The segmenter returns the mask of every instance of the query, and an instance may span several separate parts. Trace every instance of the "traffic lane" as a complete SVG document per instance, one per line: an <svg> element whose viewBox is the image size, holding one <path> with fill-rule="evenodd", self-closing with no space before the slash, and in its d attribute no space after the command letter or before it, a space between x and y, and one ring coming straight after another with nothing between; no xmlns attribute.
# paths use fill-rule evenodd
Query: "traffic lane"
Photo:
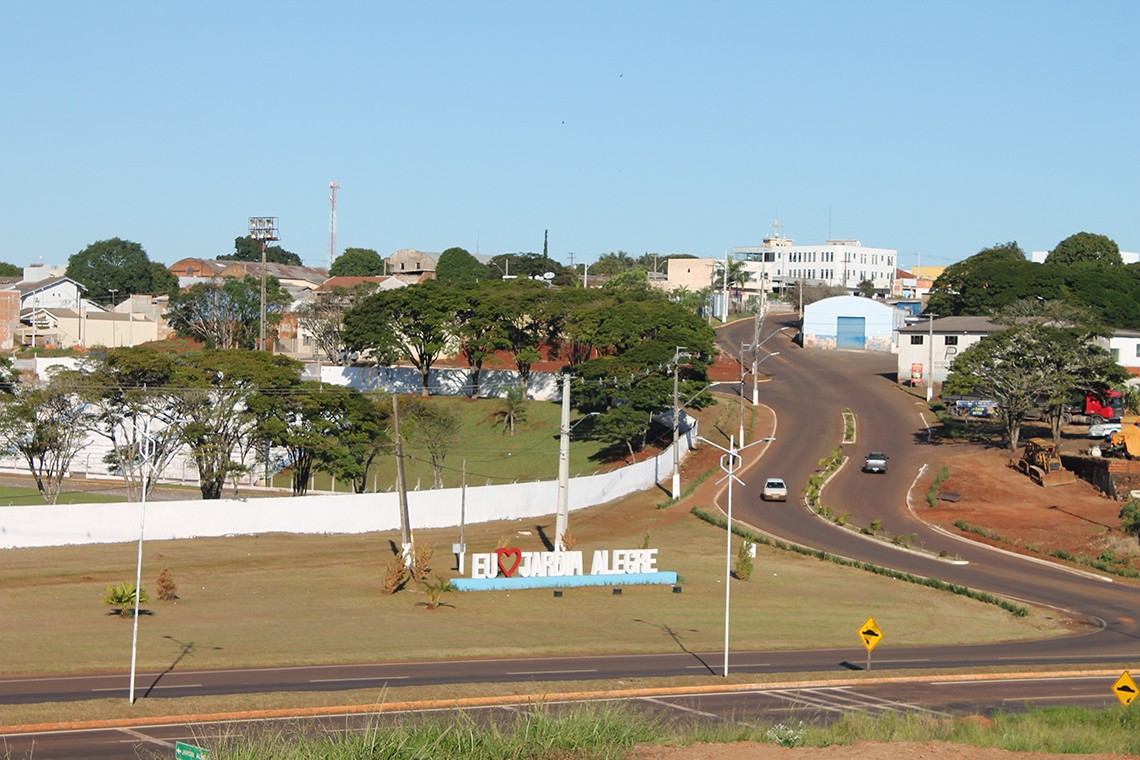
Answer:
<svg viewBox="0 0 1140 760"><path fill-rule="evenodd" d="M588 681L724 674L724 652L720 651L632 655L615 655L394 663L365 663L346 665L188 671L165 680L165 689L146 688L155 681L155 674L140 674L136 692L143 699L281 692L328 692L370 688L387 688L389 694L398 695L399 687L496 682L507 683ZM876 670L937 669L997 665L1022 666L1072 663L1085 667L1140 660L1140 642L1129 639L1119 647L1082 647L1080 642L1045 640L978 645L892 646L878 647L871 664ZM866 665L866 652L857 646L837 648L730 652L729 674L833 673L863 670ZM95 699L127 699L127 676L106 677L94 689L91 678L82 676L11 679L0 683L0 703L14 704Z"/></svg>
<svg viewBox="0 0 1140 760"><path fill-rule="evenodd" d="M810 686L764 686L753 689L696 694L666 693L654 696L615 696L604 700L667 723L770 725L780 722L828 723L850 713L959 715L990 714L998 710L1014 711L1049 705L1072 705L1098 709L1119 704L1112 689L1116 676L1030 676L1013 678L925 679ZM539 705L532 701L464 709L429 708L382 713L349 713L322 716L256 719L237 722L202 722L177 725L0 735L0 748L11 757L34 757L40 760L106 760L172 753L176 741L207 747L262 733L271 725L274 731L297 735L342 734L405 721L410 717L438 717L446 721L461 712L476 722L502 725L505 721L541 710L557 713L579 709L583 701L563 700L552 694Z"/></svg>

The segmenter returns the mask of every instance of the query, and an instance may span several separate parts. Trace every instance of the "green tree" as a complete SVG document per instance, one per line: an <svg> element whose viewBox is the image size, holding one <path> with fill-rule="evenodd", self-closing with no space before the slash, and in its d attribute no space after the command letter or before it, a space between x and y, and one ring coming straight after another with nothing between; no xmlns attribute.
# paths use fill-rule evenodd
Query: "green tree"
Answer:
<svg viewBox="0 0 1140 760"><path fill-rule="evenodd" d="M1068 265L1088 263L1118 267L1123 264L1117 243L1104 235L1085 232L1079 232L1061 241L1048 256L1045 263Z"/></svg>
<svg viewBox="0 0 1140 760"><path fill-rule="evenodd" d="M182 413L184 418L183 437L198 468L202 499L220 499L228 478L249 471L248 453L264 441L257 435L262 423L257 414L265 410L266 404L257 398L259 394L275 395L295 392L300 385L301 364L290 358L261 351L235 350L207 350L187 355L183 360L186 374L182 376Z"/></svg>
<svg viewBox="0 0 1140 760"><path fill-rule="evenodd" d="M0 262L0 277L23 277L23 269L15 265L5 262Z"/></svg>
<svg viewBox="0 0 1140 760"><path fill-rule="evenodd" d="M504 283L495 290L496 302L494 306L507 350L512 354L524 395L526 396L532 365L542 359L541 348L555 338L558 310L551 308L555 302L550 296L550 289L539 283L525 280Z"/></svg>
<svg viewBox="0 0 1140 760"><path fill-rule="evenodd" d="M603 290L613 291L617 290L630 291L642 294L648 293L650 286L647 271L639 267L634 267L622 271L610 277L603 285Z"/></svg>
<svg viewBox="0 0 1140 760"><path fill-rule="evenodd" d="M110 349L102 358L85 360L73 373L72 381L81 391L81 399L92 414L91 431L107 440L111 447L105 458L113 470L122 476L130 501L140 500L145 489L148 494L155 482L154 473L162 473L177 453L182 443L182 397L178 390L182 384L182 367L179 355L143 346Z"/></svg>
<svg viewBox="0 0 1140 760"><path fill-rule="evenodd" d="M220 282L197 283L185 291L172 295L166 317L169 324L179 336L201 340L210 349L256 348L260 335L260 280L251 275L240 279L228 278ZM273 345L277 327L292 299L274 277L268 277L266 288L266 335L268 344Z"/></svg>
<svg viewBox="0 0 1140 760"><path fill-rule="evenodd" d="M436 267L436 274L439 281L446 283L473 283L487 280L489 275L487 266L479 262L476 258L463 248L454 247L446 250L439 257Z"/></svg>
<svg viewBox="0 0 1140 760"><path fill-rule="evenodd" d="M80 388L76 387L74 374L66 373L32 384L20 384L13 394L5 394L0 400L0 442L5 453L21 457L25 462L43 499L49 504L55 504L62 488L62 483L74 458L86 445L87 434L92 425L93 415L88 406L80 401Z"/></svg>
<svg viewBox="0 0 1140 760"><path fill-rule="evenodd" d="M119 299L132 294L153 294L170 292L173 276L165 268L150 261L143 247L137 243L116 238L95 242L70 257L67 266L67 276L80 283L87 289L86 297L97 302L104 302L110 299L112 289ZM161 275L160 270L166 272L166 278Z"/></svg>
<svg viewBox="0 0 1140 760"><path fill-rule="evenodd" d="M857 288L859 295L866 298L872 298L875 294L876 290L873 281L866 279L858 283Z"/></svg>
<svg viewBox="0 0 1140 760"><path fill-rule="evenodd" d="M221 255L216 258L223 261L261 262L262 258L261 247L261 242L248 236L234 238L234 254ZM302 266L302 260L298 254L288 251L279 246L269 245L266 249L265 256L266 262L295 266Z"/></svg>
<svg viewBox="0 0 1140 760"><path fill-rule="evenodd" d="M1034 265L1026 259L1024 252L1015 241L989 248L946 268L933 284L925 311L943 316L992 314L1015 301L1040 295L1033 282Z"/></svg>
<svg viewBox="0 0 1140 760"><path fill-rule="evenodd" d="M637 261L630 257L626 251L619 251L613 252L608 252L601 255L595 263L591 265L590 270L593 273L599 275L616 275L638 265Z"/></svg>
<svg viewBox="0 0 1140 760"><path fill-rule="evenodd" d="M495 289L500 286L496 283L485 283L477 287L467 287L458 291L459 300L455 317L455 337L458 342L458 350L469 366L469 396L477 399L480 389L480 380L483 363L500 347L505 345L496 307Z"/></svg>
<svg viewBox="0 0 1140 760"><path fill-rule="evenodd" d="M645 436L652 422L647 412L631 407L618 407L602 414L596 423L593 434L595 438L616 446L625 446L629 454L631 463L637 463L635 452L644 448Z"/></svg>
<svg viewBox="0 0 1140 760"><path fill-rule="evenodd" d="M329 271L330 276L348 276L361 277L382 276L386 273L383 258L376 250L364 248L346 248L344 252L334 261Z"/></svg>
<svg viewBox="0 0 1140 760"><path fill-rule="evenodd" d="M250 408L259 423L257 436L273 446L284 450L286 466L290 469L293 496L306 495L311 477L318 462L331 460L341 445L336 433L346 412L347 397L358 391L338 386L328 386L316 381L305 381L284 394L258 394L250 400Z"/></svg>
<svg viewBox="0 0 1140 760"><path fill-rule="evenodd" d="M399 356L413 365L421 375L421 396L429 396L429 378L431 367L445 352L454 333L456 316L461 302L455 291L433 280L395 290L378 292L366 298L345 315L345 343L351 350L371 352L380 363L386 363L394 356Z"/></svg>
<svg viewBox="0 0 1140 760"><path fill-rule="evenodd" d="M457 441L461 425L461 417L453 408L423 399L411 404L408 414L408 440L426 449L433 473L434 488L443 488L443 466L448 453Z"/></svg>
<svg viewBox="0 0 1140 760"><path fill-rule="evenodd" d="M338 388L334 393L342 396L339 401L341 413L331 434L335 439L335 446L318 451L318 468L339 480L351 483L355 493L366 492L369 473L377 457L382 453L391 449L391 433L389 423L391 415L391 402L371 394L362 393L348 388Z"/></svg>

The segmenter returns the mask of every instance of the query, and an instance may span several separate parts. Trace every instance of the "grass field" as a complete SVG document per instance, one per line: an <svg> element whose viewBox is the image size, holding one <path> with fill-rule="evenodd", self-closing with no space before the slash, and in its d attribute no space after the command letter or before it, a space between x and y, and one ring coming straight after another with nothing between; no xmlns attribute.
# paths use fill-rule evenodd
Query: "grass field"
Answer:
<svg viewBox="0 0 1140 760"><path fill-rule="evenodd" d="M459 434L444 463L444 487L457 487L461 484L463 459L467 461L467 485L474 486L557 478L561 404L531 400L527 405L527 421L517 424L514 436L501 433L495 422L495 413L503 405L499 399L472 399L440 396L430 398L430 403L455 409L462 419ZM601 442L588 440L581 435L590 423L586 421L573 430L579 435L571 437L571 476L586 475L611 468L615 463L599 458L598 454L605 447ZM409 490L433 488L433 479L427 449L411 434L405 443L406 469ZM395 487L395 459L388 455L379 458L373 468L368 487L369 491L386 491ZM328 475L317 474L313 485L316 490L330 490L333 485ZM286 471L273 477L273 485L280 488L291 488L290 474ZM349 491L349 484L337 483L336 490ZM571 420L572 424L579 418L576 413Z"/></svg>
<svg viewBox="0 0 1140 760"><path fill-rule="evenodd" d="M666 494L654 489L615 504L572 513L569 527L579 549L658 547L658 569L678 571L684 592L675 595L669 587L628 587L617 597L607 588L568 590L558 599L548 590L448 594L443 608L426 610L427 594L414 586L391 596L380 593L382 574L399 540L398 532L349 536L266 535L145 544L143 582L153 596L158 573L168 567L178 587L178 602L152 602L138 629L140 671L294 664L562 653L716 651L723 647L725 532L688 514L693 505L711 508L706 488L664 510ZM761 546L751 581L732 581L732 650L841 646L861 661L865 657L856 629L872 614L885 635L876 657L899 645L1023 639L1064 632L1047 610L1020 620L997 607ZM17 656L0 659L0 672L7 674L129 670L132 625L100 602L108 584L134 581L136 550L134 543L5 551L0 570L0 639ZM491 551L500 544L542 551L540 532L553 533L553 516L546 519L468 526L465 537L470 551ZM435 548L434 575L454 576L450 544L458 540L457 529L417 532L417 545ZM103 714L108 707L100 702L46 708L49 714ZM157 710L225 709L226 698L179 706L165 699ZM37 713L34 707L0 708L0 724L19 722ZM346 701L352 693L287 699ZM235 705L269 704L265 697L240 697ZM686 482L696 481L702 472L686 472Z"/></svg>

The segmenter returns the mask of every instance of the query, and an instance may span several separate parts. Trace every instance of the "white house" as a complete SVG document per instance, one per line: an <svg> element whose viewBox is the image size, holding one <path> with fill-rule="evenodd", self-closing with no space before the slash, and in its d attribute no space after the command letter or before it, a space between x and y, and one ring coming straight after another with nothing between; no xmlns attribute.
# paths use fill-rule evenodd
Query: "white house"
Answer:
<svg viewBox="0 0 1140 760"><path fill-rule="evenodd" d="M802 334L804 348L829 349L854 349L890 352L895 351L895 338L897 331L905 325L905 314L897 308L872 299L854 296L838 296L811 303L805 307Z"/></svg>

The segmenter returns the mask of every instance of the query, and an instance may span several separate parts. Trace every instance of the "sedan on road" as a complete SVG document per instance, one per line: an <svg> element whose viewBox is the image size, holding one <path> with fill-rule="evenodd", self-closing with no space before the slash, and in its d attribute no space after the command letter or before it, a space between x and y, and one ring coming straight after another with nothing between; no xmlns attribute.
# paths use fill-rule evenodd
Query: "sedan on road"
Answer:
<svg viewBox="0 0 1140 760"><path fill-rule="evenodd" d="M761 499L765 501L787 501L787 488L784 480L777 478L768 478L765 483L761 492Z"/></svg>

